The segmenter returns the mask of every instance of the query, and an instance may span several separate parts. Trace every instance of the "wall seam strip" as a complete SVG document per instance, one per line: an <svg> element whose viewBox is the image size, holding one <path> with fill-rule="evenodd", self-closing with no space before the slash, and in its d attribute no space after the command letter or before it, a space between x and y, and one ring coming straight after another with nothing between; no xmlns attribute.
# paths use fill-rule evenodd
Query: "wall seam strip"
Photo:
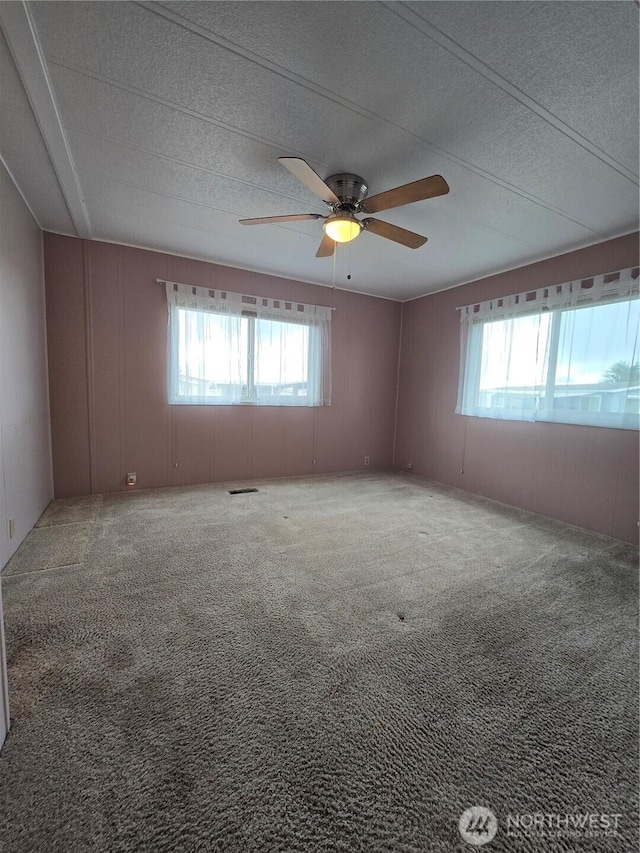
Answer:
<svg viewBox="0 0 640 853"><path fill-rule="evenodd" d="M41 257L42 269L42 306L44 321L44 352L46 376L46 408L48 423L49 480L49 492L52 500L55 499L55 486L53 462L53 440L51 422L51 393L49 359L49 332L47 306L46 270L45 247L45 232L40 228Z"/></svg>
<svg viewBox="0 0 640 853"><path fill-rule="evenodd" d="M167 482L174 486L179 485L179 479L181 472L175 468L176 462L179 466L178 451L177 421L174 405L168 405L167 410L166 430L167 440L167 461L168 471ZM168 304L166 308L167 314L167 339L165 342L166 361L165 366L165 380L168 384L169 357L168 342L169 333L168 329L169 319L169 311ZM165 269L169 269L172 276L176 267L176 263L173 256L169 256L169 260L163 264Z"/></svg>
<svg viewBox="0 0 640 853"><path fill-rule="evenodd" d="M117 306L118 310L118 339L119 343L118 356L119 412L120 440L119 444L120 464L120 488L123 489L124 477L127 467L127 446L126 442L127 430L126 368L125 361L125 310L124 287L124 266L123 253L120 249L117 260L118 278Z"/></svg>
<svg viewBox="0 0 640 853"><path fill-rule="evenodd" d="M400 316L400 323L398 347L397 367L396 376L396 390L395 403L394 422L393 435L392 458L392 469L396 469L396 455L397 435L399 396L401 366L403 333L404 309L404 303L401 303Z"/></svg>
<svg viewBox="0 0 640 853"><path fill-rule="evenodd" d="M89 488L90 494L95 494L95 475L96 465L95 442L95 415L94 374L93 344L91 310L91 266L88 240L83 240L83 279L84 301L86 386L87 390L87 417L89 464Z"/></svg>

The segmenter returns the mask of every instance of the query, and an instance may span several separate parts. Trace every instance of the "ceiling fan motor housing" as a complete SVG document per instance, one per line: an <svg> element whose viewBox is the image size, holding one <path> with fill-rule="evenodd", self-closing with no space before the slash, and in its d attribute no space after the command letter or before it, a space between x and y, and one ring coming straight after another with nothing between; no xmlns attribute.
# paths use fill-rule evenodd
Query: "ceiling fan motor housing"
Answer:
<svg viewBox="0 0 640 853"><path fill-rule="evenodd" d="M343 205L349 210L354 210L357 206L367 195L368 187L364 179L357 175L349 173L340 173L331 176L326 179L325 183L335 194L341 200L341 206Z"/></svg>
<svg viewBox="0 0 640 853"><path fill-rule="evenodd" d="M316 254L317 257L328 257L335 253L335 244L349 242L357 237L363 230L413 249L419 248L427 242L427 238L408 230L374 218L357 219L358 214L371 214L443 195L449 192L449 186L441 175L433 175L368 197L368 185L361 176L351 173L337 173L323 180L304 159L297 157L279 157L278 161L331 210L328 216L310 213L253 218L239 220L245 225L274 224L278 223L322 219L325 235Z"/></svg>

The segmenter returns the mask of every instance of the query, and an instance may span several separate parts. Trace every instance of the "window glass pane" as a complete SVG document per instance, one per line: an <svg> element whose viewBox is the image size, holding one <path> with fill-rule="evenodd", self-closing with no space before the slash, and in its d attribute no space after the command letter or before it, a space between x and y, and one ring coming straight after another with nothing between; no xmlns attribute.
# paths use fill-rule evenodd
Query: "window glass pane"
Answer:
<svg viewBox="0 0 640 853"><path fill-rule="evenodd" d="M255 323L255 363L254 378L257 396L264 402L266 397L307 397L309 338L309 326L262 319L257 319Z"/></svg>
<svg viewBox="0 0 640 853"><path fill-rule="evenodd" d="M535 410L546 381L550 324L550 315L545 313L505 320L488 322L482 326L482 336L478 404L482 408L494 409Z"/></svg>
<svg viewBox="0 0 640 853"><path fill-rule="evenodd" d="M637 340L640 317L640 301L633 300L563 311L560 317L560 329L553 398L553 410L623 413L637 413L638 365Z"/></svg>
<svg viewBox="0 0 640 853"><path fill-rule="evenodd" d="M178 308L178 396L185 397L239 399L247 385L247 319L238 317Z"/></svg>

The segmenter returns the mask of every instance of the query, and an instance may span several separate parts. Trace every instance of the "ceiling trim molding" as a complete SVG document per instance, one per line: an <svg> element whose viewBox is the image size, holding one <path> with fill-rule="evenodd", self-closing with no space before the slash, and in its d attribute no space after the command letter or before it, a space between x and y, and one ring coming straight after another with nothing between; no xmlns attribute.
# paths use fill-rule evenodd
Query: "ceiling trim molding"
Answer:
<svg viewBox="0 0 640 853"><path fill-rule="evenodd" d="M635 227L630 230L626 230L595 240L583 243L549 254L544 254L516 265L498 269L492 272L488 272L478 277L469 279L415 296L400 300L403 305L420 299L468 285L480 283L487 279L529 267L545 261L554 259L598 245L628 236L640 234Z"/></svg>
<svg viewBox="0 0 640 853"><path fill-rule="evenodd" d="M477 72L574 142L637 186L639 176L616 160L502 76L412 9L408 8L404 2L383 0L383 5L412 27Z"/></svg>
<svg viewBox="0 0 640 853"><path fill-rule="evenodd" d="M78 236L91 238L90 222L79 179L57 106L46 63L32 15L27 2L0 3L0 21L10 50L46 147L71 219Z"/></svg>
<svg viewBox="0 0 640 853"><path fill-rule="evenodd" d="M174 258L193 260L208 264L247 272L270 278L294 282L335 291L350 293L358 296L383 300L401 305L403 300L395 297L335 286L310 279L298 278L279 273L265 271L256 267L242 266L204 256L180 253L170 251L165 248L157 248L152 246L119 241L111 239L92 237L92 242L102 243L136 249L163 255ZM47 228L44 233L76 239L80 239L75 235Z"/></svg>
<svg viewBox="0 0 640 853"><path fill-rule="evenodd" d="M35 222L41 231L44 231L43 227L21 189L6 161L0 152L0 163L4 168L8 176Z"/></svg>

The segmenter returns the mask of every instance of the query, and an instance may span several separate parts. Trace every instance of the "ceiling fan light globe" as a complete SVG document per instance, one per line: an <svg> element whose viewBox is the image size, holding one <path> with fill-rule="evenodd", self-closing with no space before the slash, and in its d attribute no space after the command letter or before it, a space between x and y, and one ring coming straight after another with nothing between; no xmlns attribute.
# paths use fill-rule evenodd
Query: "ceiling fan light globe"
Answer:
<svg viewBox="0 0 640 853"><path fill-rule="evenodd" d="M360 234L362 227L360 222L352 216L340 215L336 215L328 218L323 225L324 231L330 238L336 242L343 243L348 242L354 239Z"/></svg>

